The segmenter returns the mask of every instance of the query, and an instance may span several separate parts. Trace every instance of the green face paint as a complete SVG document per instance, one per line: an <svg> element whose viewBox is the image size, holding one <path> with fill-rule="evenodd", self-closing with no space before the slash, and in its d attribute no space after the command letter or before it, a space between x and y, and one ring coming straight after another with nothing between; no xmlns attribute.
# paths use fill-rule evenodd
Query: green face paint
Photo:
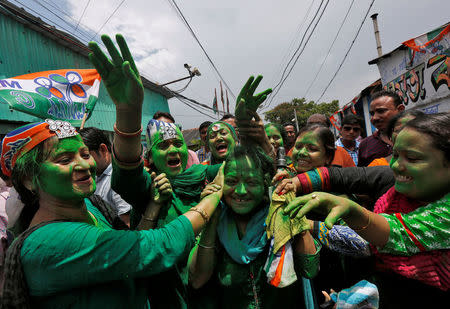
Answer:
<svg viewBox="0 0 450 309"><path fill-rule="evenodd" d="M327 165L328 158L326 157L325 150L324 146L320 142L317 135L316 131L309 131L301 134L297 139L292 152L292 158L294 166L298 173L305 172L315 168Z"/></svg>
<svg viewBox="0 0 450 309"><path fill-rule="evenodd" d="M89 196L95 191L96 187L95 181L96 167L94 159L90 156L88 148L84 144L80 135L62 139L55 143L47 160L43 162L40 169L39 180L40 189L50 195L61 200L81 200Z"/></svg>
<svg viewBox="0 0 450 309"><path fill-rule="evenodd" d="M228 127L225 124L217 123L209 130L208 139L208 144L212 155L217 163L223 162L234 149L236 145L236 142L233 136Z"/></svg>
<svg viewBox="0 0 450 309"><path fill-rule="evenodd" d="M274 126L271 125L265 128L266 135L268 136L270 142L275 149L276 152L280 146L283 146L283 140L281 134L278 129Z"/></svg>
<svg viewBox="0 0 450 309"><path fill-rule="evenodd" d="M161 133L159 132L155 134L151 149L151 160L155 166L158 172L162 173L166 173L166 176L173 177L185 170L187 163L188 156L188 152L186 144L183 138L178 135L175 138L164 140L161 137Z"/></svg>
<svg viewBox="0 0 450 309"><path fill-rule="evenodd" d="M407 123L416 118L412 115L407 115L397 120L397 122L396 122L393 130L391 139L394 144L397 137L397 136L401 130Z"/></svg>
<svg viewBox="0 0 450 309"><path fill-rule="evenodd" d="M263 170L255 168L255 164L247 157L242 157L227 163L225 169L223 194L225 202L235 213L242 215L248 214L255 210L258 205L263 201L265 191L264 184Z"/></svg>
<svg viewBox="0 0 450 309"><path fill-rule="evenodd" d="M390 164L395 176L395 190L409 197L423 201L432 201L437 199L447 193L450 186L450 166L448 161L447 163L443 152L435 148L430 141L430 137L413 129L407 128L400 131L396 139Z"/></svg>

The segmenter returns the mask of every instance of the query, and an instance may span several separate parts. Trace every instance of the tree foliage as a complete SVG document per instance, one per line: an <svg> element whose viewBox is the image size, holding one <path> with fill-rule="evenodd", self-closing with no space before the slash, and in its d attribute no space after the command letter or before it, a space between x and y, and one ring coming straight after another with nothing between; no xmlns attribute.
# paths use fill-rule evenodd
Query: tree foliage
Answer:
<svg viewBox="0 0 450 309"><path fill-rule="evenodd" d="M297 115L299 125L299 129L300 128L306 125L306 122L309 116L313 114L323 114L329 117L335 112L339 109L338 100L334 100L329 103L324 102L317 104L313 101L306 102L305 98L297 99L299 98L294 98L291 102L287 102L281 103L275 107L271 110L265 113L265 120L271 122L282 124L289 122L295 122L291 120L294 118L294 108L295 108Z"/></svg>

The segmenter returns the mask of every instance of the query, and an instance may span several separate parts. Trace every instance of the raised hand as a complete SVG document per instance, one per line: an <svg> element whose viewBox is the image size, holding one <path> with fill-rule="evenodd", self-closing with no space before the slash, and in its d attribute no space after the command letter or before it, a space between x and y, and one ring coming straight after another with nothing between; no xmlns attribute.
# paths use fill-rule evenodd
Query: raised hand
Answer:
<svg viewBox="0 0 450 309"><path fill-rule="evenodd" d="M217 193L219 201L221 199L223 194L224 178L224 171L225 161L220 168L216 176L212 182L206 186L205 187L201 194L202 199L207 196L213 194Z"/></svg>
<svg viewBox="0 0 450 309"><path fill-rule="evenodd" d="M237 98L236 105L235 115L237 120L251 120L254 116L259 106L264 102L267 97L267 95L271 93L273 89L267 89L259 94L253 95L255 91L262 79L262 75L260 75L254 80L254 76L250 76L250 77L242 89Z"/></svg>
<svg viewBox="0 0 450 309"><path fill-rule="evenodd" d="M119 53L111 39L108 35L102 35L101 38L107 49L111 58L110 60L100 49L96 42L89 42L89 48L93 51L89 55L90 60L101 76L108 92L115 104L117 109L132 109L137 107L141 108L143 100L143 86L140 76L125 40L121 34L116 34L116 40L121 52Z"/></svg>

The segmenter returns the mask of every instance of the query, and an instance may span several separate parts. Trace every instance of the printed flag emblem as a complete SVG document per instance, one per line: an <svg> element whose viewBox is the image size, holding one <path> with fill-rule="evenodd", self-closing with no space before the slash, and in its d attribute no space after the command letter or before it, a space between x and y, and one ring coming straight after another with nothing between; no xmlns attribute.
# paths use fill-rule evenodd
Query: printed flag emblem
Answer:
<svg viewBox="0 0 450 309"><path fill-rule="evenodd" d="M101 77L95 69L71 69L63 70L46 71L19 76L8 79L0 80L0 101L6 102L12 109L36 116L43 119L66 120L75 126L79 126L85 113L91 114L94 107L98 99L99 88Z"/></svg>

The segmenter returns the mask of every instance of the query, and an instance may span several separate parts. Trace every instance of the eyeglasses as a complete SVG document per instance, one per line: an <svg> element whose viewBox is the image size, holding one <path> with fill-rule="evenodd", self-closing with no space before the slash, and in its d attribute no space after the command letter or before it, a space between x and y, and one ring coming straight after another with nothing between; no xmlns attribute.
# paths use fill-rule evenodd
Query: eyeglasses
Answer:
<svg viewBox="0 0 450 309"><path fill-rule="evenodd" d="M359 127L343 126L343 128L341 128L345 131L349 131L348 132L352 130L355 132L360 132L361 130L361 128Z"/></svg>

